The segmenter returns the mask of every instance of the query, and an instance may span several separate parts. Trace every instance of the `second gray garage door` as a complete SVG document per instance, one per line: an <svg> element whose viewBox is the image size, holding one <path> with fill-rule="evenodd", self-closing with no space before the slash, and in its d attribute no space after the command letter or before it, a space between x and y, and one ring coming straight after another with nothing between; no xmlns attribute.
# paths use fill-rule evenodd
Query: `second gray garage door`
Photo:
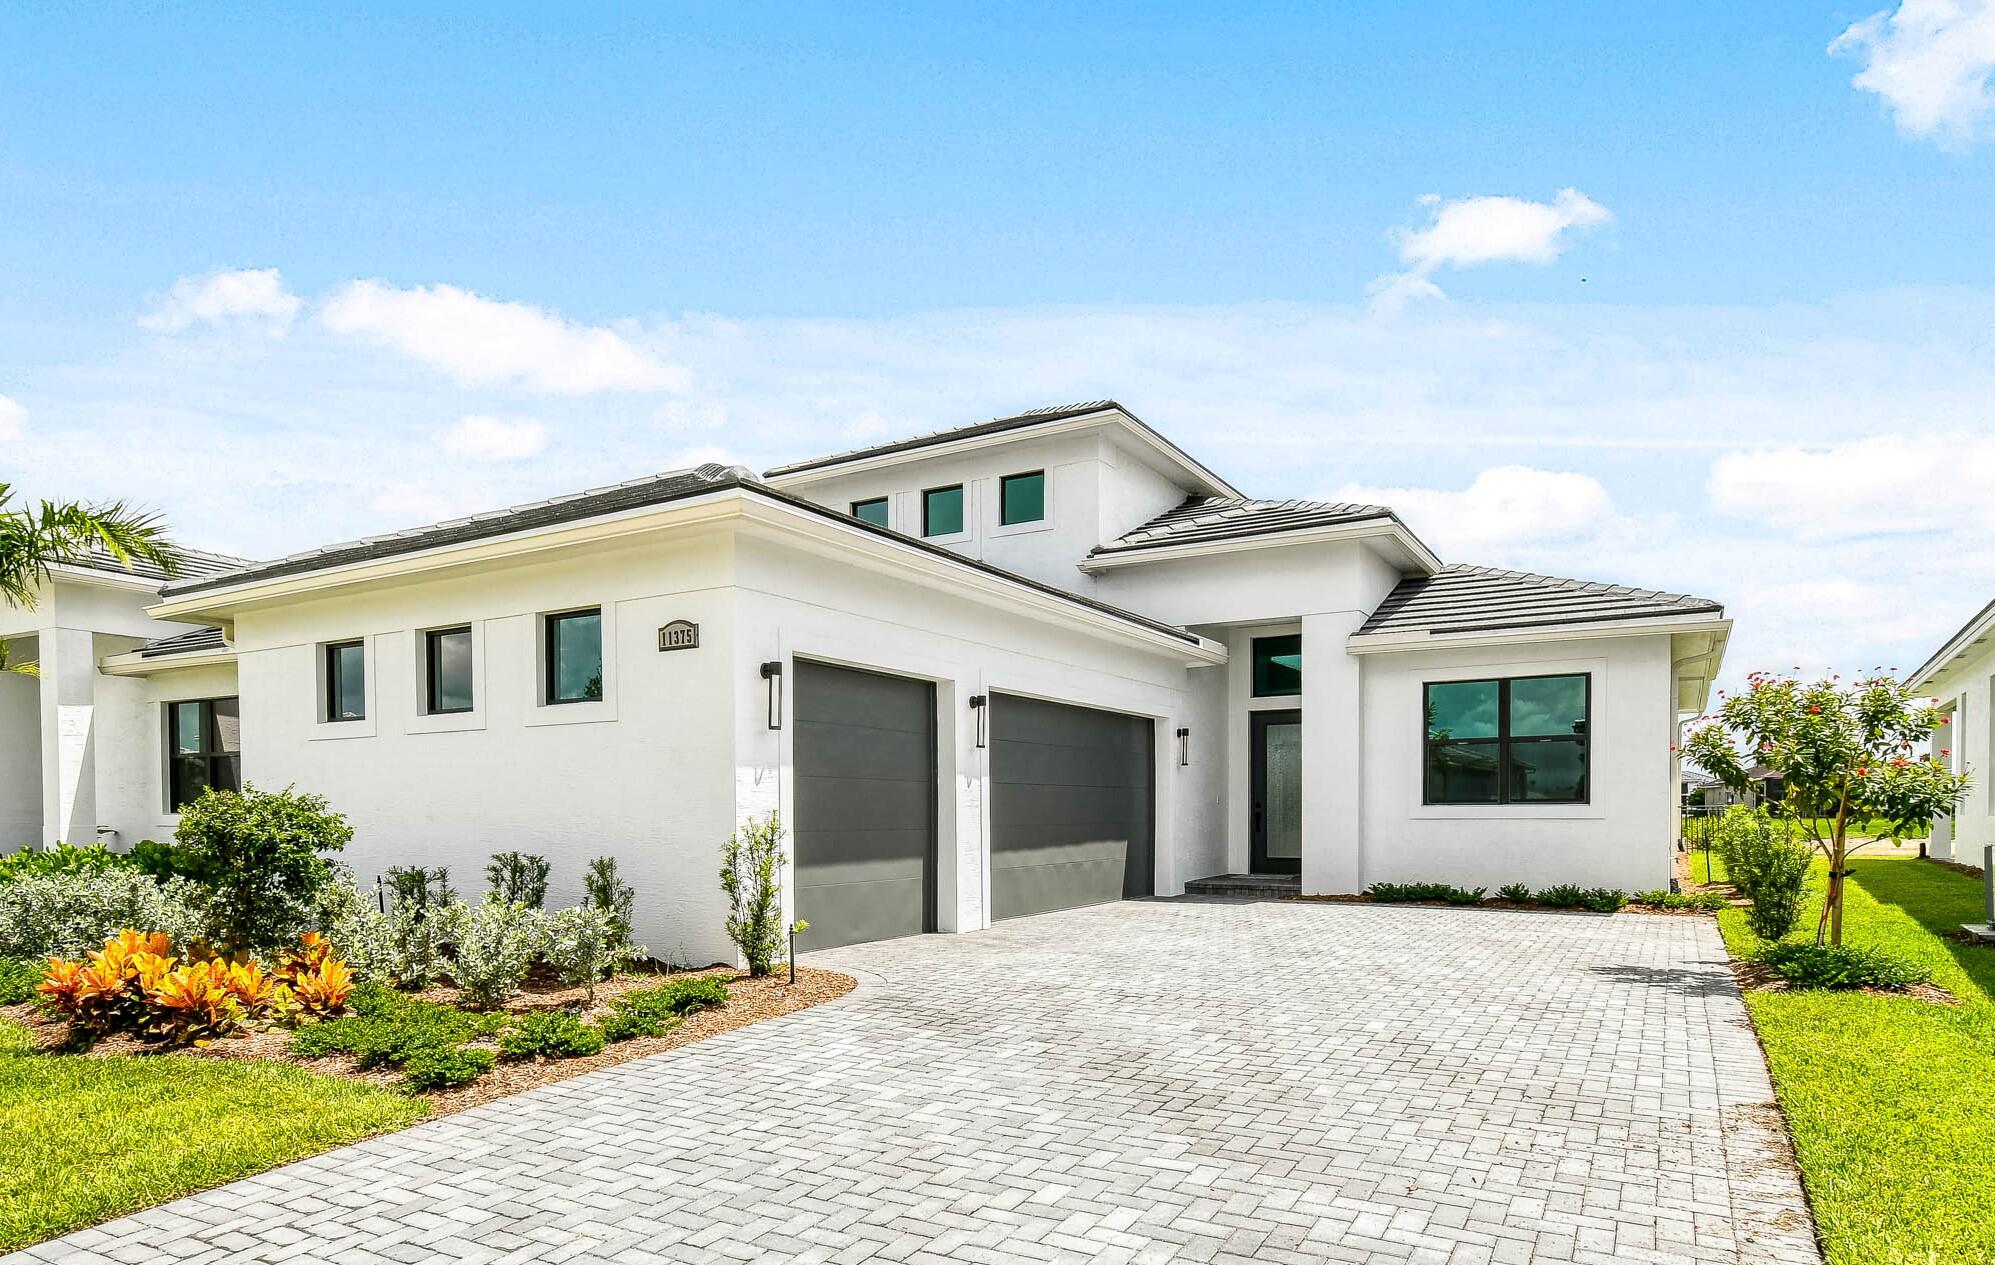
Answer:
<svg viewBox="0 0 1995 1265"><path fill-rule="evenodd" d="M795 662L793 759L795 768L794 875L797 915L811 923L798 948L816 949L922 933L933 929L936 801L935 702L931 683L801 661Z"/></svg>
<svg viewBox="0 0 1995 1265"><path fill-rule="evenodd" d="M1153 724L1146 718L998 694L991 702L991 893L993 918L1004 918L1149 895L1153 892Z"/></svg>

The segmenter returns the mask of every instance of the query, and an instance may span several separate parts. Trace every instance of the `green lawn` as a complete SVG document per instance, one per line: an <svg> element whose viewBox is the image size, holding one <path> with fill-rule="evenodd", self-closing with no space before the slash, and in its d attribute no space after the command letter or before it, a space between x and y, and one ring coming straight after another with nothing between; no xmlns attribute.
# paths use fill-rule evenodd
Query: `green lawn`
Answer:
<svg viewBox="0 0 1995 1265"><path fill-rule="evenodd" d="M405 1126L426 1115L426 1104L398 1093L304 1071L286 1064L187 1057L89 1058L28 1053L20 1028L0 1020L0 1250L15 1248L259 1171L372 1134Z"/></svg>
<svg viewBox="0 0 1995 1265"><path fill-rule="evenodd" d="M1995 948L1972 947L1942 937L1962 923L1981 920L1981 885L1971 878L1907 856L1856 858L1845 911L1844 942L1875 947L1931 966L1934 982L1956 994L1962 1005L1951 1008L1913 999L1848 993L1752 993L1746 998L1792 1128L1806 1185L1832 1265L1995 1263L1995 965ZM1739 909L1719 915L1722 933L1736 955L1758 944ZM1812 935L1826 868L1817 861L1811 905L1798 934Z"/></svg>

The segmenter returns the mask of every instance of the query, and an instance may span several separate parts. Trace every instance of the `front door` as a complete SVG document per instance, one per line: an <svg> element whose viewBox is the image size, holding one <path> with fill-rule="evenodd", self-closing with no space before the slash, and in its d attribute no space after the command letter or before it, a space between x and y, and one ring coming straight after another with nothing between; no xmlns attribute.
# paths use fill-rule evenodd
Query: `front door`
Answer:
<svg viewBox="0 0 1995 1265"><path fill-rule="evenodd" d="M1251 797L1252 801L1250 869L1256 873L1300 873L1301 845L1301 713L1297 711L1262 711L1251 713Z"/></svg>

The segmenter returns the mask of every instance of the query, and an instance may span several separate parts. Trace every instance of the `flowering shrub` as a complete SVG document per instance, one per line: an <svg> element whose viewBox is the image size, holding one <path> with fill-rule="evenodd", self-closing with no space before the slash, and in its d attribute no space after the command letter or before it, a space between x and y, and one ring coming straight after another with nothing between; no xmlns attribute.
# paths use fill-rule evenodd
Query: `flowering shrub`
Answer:
<svg viewBox="0 0 1995 1265"><path fill-rule="evenodd" d="M166 933L174 943L187 943L202 933L202 921L193 904L194 890L184 879L161 884L134 869L110 868L91 872L60 874L26 874L0 886L0 958L78 958L88 949L100 945L126 927L147 927Z"/></svg>

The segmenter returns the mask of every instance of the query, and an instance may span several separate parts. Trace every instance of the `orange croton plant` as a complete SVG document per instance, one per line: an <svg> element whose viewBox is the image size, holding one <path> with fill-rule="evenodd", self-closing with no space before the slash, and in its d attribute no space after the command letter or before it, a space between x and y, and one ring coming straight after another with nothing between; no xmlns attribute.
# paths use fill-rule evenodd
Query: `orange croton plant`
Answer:
<svg viewBox="0 0 1995 1265"><path fill-rule="evenodd" d="M52 958L38 992L79 1031L95 1035L126 1029L156 1040L202 1044L247 1022L273 1016L284 1019L324 1017L341 1011L353 987L352 973L320 935L308 933L275 973L267 973L254 958L224 959L195 946L184 964L171 954L171 940L162 933L141 933L128 929L88 954L88 962Z"/></svg>

